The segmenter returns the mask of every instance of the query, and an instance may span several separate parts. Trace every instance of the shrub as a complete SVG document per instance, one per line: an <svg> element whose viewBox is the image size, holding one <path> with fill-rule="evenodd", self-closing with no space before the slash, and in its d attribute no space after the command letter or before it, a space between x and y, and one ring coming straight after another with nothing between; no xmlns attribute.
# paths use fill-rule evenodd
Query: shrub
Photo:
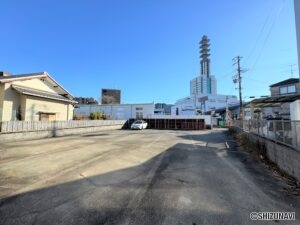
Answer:
<svg viewBox="0 0 300 225"><path fill-rule="evenodd" d="M99 112L91 112L89 118L92 120L100 120L105 118L103 117L105 117L103 112L101 111L97 111Z"/></svg>

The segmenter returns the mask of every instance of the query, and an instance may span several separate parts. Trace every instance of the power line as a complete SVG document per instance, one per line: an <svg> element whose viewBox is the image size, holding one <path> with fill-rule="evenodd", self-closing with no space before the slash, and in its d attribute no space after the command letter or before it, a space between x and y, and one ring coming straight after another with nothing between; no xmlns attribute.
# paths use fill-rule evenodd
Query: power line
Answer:
<svg viewBox="0 0 300 225"><path fill-rule="evenodd" d="M287 1L285 0L284 0L281 5L281 6L277 12L276 16L273 20L269 30L265 38L262 46L259 53L258 52L258 56L255 61L252 67L253 68L254 68L259 60L264 49L268 40L273 29L276 21L279 17L282 12L284 4Z"/></svg>
<svg viewBox="0 0 300 225"><path fill-rule="evenodd" d="M258 36L257 37L257 38L253 47L246 59L249 60L249 58L251 58L255 50L256 49L257 49L258 44L263 35L263 31L267 28L266 27L270 20L271 16L273 13L273 8L267 15L267 16L264 22L263 26L262 26Z"/></svg>

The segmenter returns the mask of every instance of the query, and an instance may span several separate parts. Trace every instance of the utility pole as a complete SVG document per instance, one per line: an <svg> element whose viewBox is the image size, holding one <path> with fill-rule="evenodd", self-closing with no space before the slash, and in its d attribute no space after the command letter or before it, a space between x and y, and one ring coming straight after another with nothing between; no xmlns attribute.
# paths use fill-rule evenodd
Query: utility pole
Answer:
<svg viewBox="0 0 300 225"><path fill-rule="evenodd" d="M240 62L242 58L243 57L238 56L233 59L234 63L233 65L237 65L237 73L234 77L233 75L233 81L234 83L238 83L239 87L238 85L239 93L240 109L240 118L244 119L243 118L243 110L242 93L242 78L241 74L246 71L244 70L242 70L240 66Z"/></svg>

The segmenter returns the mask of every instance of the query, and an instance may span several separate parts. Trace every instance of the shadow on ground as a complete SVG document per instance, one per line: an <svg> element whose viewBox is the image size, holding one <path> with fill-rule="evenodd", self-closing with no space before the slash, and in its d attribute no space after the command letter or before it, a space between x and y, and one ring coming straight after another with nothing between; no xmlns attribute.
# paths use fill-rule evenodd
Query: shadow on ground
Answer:
<svg viewBox="0 0 300 225"><path fill-rule="evenodd" d="M56 185L7 198L0 200L0 225L12 224L16 225L39 224L47 225L60 224L92 225L109 224L187 224L191 225L204 224L241 224L249 220L249 213L259 207L251 205L251 198L239 202L237 193L228 194L236 189L231 185L236 181L242 182L235 177L231 168L224 167L224 161L221 157L237 158L236 154L219 156L220 151L216 148L202 147L182 143L178 143L164 152L137 166L91 177L87 177L78 170L78 175L81 179L72 182ZM185 139L191 139L199 141L210 139L210 135L191 135L180 136ZM239 190L240 194L245 194L259 198L252 189ZM237 161L238 167L242 162ZM213 174L220 174L218 177Z"/></svg>

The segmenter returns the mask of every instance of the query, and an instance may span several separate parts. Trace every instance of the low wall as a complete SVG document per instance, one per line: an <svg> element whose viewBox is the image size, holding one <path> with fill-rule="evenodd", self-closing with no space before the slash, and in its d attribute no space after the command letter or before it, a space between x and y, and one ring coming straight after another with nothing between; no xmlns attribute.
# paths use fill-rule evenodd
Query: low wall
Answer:
<svg viewBox="0 0 300 225"><path fill-rule="evenodd" d="M54 130L67 129L74 128L93 127L97 127L114 125L123 124L127 121L125 120L70 120L68 121L6 121L0 122L0 132L3 133L11 133L20 132L37 131Z"/></svg>
<svg viewBox="0 0 300 225"><path fill-rule="evenodd" d="M252 141L256 142L258 141L261 146L265 147L266 151L266 155L268 159L274 163L282 170L288 174L296 178L300 181L300 151L295 150L287 146L280 144L274 142L263 138L253 134L249 134L249 140Z"/></svg>
<svg viewBox="0 0 300 225"><path fill-rule="evenodd" d="M265 138L259 136L255 134L244 132L245 137L246 136L247 137L249 141L255 144L261 148L265 153L268 159L269 160L277 165L281 170L300 181L300 151L294 149L290 147ZM238 128L233 130L239 132L243 132L239 129Z"/></svg>
<svg viewBox="0 0 300 225"><path fill-rule="evenodd" d="M0 142L16 141L23 140L29 140L47 138L54 137L58 137L72 135L89 133L101 131L106 130L113 130L122 129L123 126L126 121L120 121L120 124L114 125L108 125L96 127L87 127L77 128L59 129L40 131L17 132L11 133L6 133L0 134Z"/></svg>

